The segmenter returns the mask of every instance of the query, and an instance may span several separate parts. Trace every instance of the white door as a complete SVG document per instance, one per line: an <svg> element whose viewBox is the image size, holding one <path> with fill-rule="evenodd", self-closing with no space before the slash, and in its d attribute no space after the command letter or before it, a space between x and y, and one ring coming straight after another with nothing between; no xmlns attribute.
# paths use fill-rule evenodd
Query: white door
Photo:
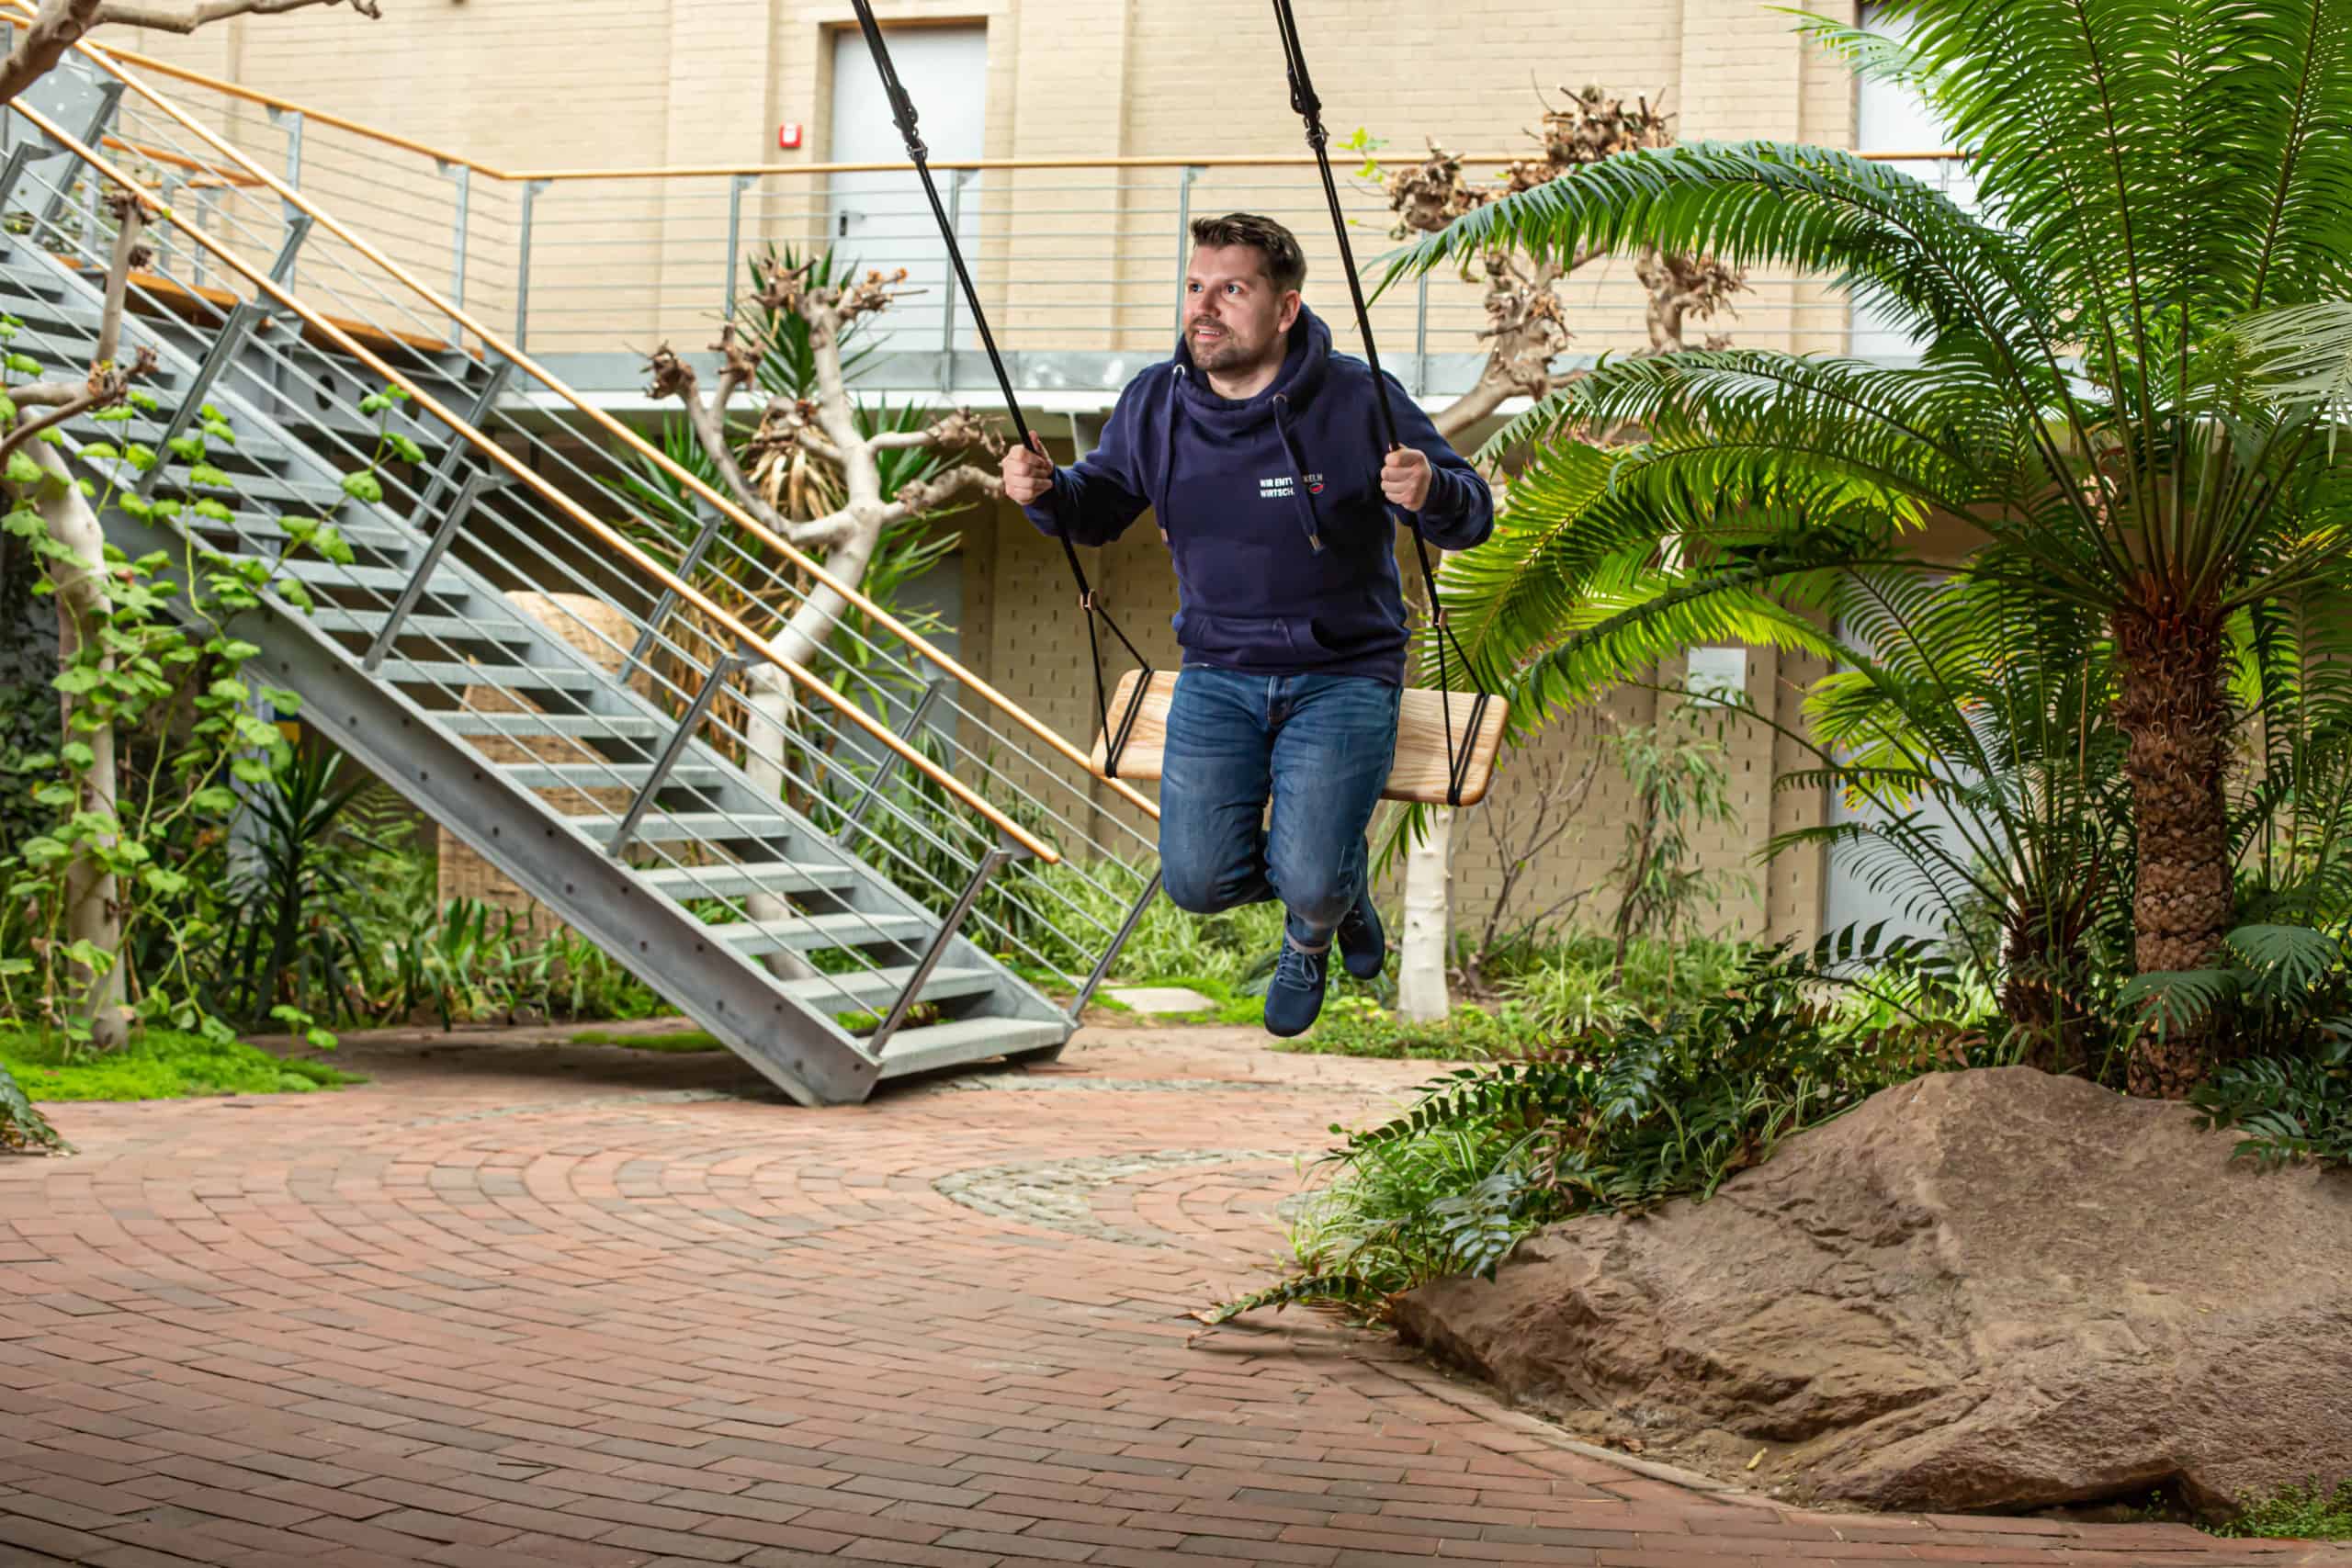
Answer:
<svg viewBox="0 0 2352 1568"><path fill-rule="evenodd" d="M1944 934L1950 912L1905 858L1889 852L1865 857L1842 845L1831 857L1826 885L1825 931L1835 932L1853 924L1864 931L1883 921L1882 948L1905 936L1931 941ZM1940 797L1922 795L1912 802L1922 831L1964 866L1971 861L1970 838L1962 833L1953 812ZM1891 813L1874 803L1849 804L1843 791L1832 790L1828 816L1832 823L1887 821ZM1933 882L1952 898L1962 896L1956 874L1935 865ZM1840 621L1836 636L1847 646L1868 652L1871 645L1854 627ZM1974 782L1973 772L1954 775L1962 783ZM1984 824L1972 821L1972 833L1984 833Z"/></svg>
<svg viewBox="0 0 2352 1568"><path fill-rule="evenodd" d="M831 179L828 232L838 263L854 262L859 269L910 270L903 288L910 292L865 328L865 341L897 351L937 351L948 326L947 299L956 286L928 201L913 172L837 175ZM918 129L931 163L979 158L984 148L986 30L979 26L886 28L885 37L895 69L916 110ZM834 34L830 163L905 163L906 149L860 28L846 27ZM969 265L978 236L978 175L934 168L933 175ZM956 336L969 336L970 313L959 299L955 304Z"/></svg>
<svg viewBox="0 0 2352 1568"><path fill-rule="evenodd" d="M1879 153L1928 152L1955 150L1952 137L1939 118L1910 86L1865 78L1858 84L1856 147L1859 152ZM1851 354L1863 358L1905 358L1917 355L1923 345L1910 341L1882 306L1859 299L1851 310ZM1974 185L1956 161L1931 159L1894 159L1889 166L1938 187L1964 208L1974 209ZM1899 39L1907 33L1909 23L1890 21L1876 6L1865 7L1862 24L1871 32Z"/></svg>

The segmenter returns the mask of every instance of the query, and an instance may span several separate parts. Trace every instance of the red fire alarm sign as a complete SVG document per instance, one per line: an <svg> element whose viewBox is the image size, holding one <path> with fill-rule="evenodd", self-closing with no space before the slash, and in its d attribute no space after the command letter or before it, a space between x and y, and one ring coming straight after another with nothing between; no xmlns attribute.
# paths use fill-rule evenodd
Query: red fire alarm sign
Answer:
<svg viewBox="0 0 2352 1568"><path fill-rule="evenodd" d="M777 144L780 149L788 150L798 149L802 143L802 125L796 123L784 123L779 128Z"/></svg>

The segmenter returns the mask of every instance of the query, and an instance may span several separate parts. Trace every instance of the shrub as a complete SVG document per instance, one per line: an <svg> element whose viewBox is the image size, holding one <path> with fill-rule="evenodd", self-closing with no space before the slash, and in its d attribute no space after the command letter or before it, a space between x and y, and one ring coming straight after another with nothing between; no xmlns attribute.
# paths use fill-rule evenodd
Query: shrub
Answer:
<svg viewBox="0 0 2352 1568"><path fill-rule="evenodd" d="M1775 950L1750 960L1725 993L1655 1021L1634 1011L1562 1041L1546 1055L1460 1069L1426 1085L1416 1106L1393 1121L1352 1134L1320 1163L1335 1168L1331 1181L1309 1201L1291 1235L1299 1269L1273 1286L1213 1310L1213 1321L1260 1306L1317 1299L1346 1301L1377 1316L1395 1294L1449 1273L1492 1271L1519 1239L1540 1226L1586 1212L1638 1210L1678 1196L1709 1197L1729 1175L1762 1160L1782 1137L1837 1117L1880 1089L1937 1067L1978 1065L1989 1058L1981 1038L1916 1030L1858 1036L1826 1026L1812 968Z"/></svg>

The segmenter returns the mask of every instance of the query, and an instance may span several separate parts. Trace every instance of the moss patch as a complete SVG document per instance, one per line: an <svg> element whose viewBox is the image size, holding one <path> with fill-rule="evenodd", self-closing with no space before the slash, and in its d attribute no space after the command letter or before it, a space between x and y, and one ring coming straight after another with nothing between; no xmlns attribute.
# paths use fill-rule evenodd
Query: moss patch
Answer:
<svg viewBox="0 0 2352 1568"><path fill-rule="evenodd" d="M590 1030L570 1035L569 1043L575 1045L606 1046L661 1053L704 1053L722 1050L726 1047L707 1032L695 1031L653 1033Z"/></svg>
<svg viewBox="0 0 2352 1568"><path fill-rule="evenodd" d="M138 1100L232 1094L304 1092L367 1080L310 1059L280 1058L241 1042L217 1043L197 1035L160 1030L142 1031L119 1051L105 1052L72 1047L60 1040L18 1030L0 1029L0 1059L33 1101Z"/></svg>

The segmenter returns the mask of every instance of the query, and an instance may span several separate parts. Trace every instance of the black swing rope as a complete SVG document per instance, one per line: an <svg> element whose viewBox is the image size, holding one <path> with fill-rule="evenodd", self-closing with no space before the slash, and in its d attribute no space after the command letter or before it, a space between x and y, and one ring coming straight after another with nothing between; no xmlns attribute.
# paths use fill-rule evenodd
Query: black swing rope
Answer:
<svg viewBox="0 0 2352 1568"><path fill-rule="evenodd" d="M1095 596L1068 531L1066 521L1055 529L1079 591L1080 607L1086 615L1099 720L1106 738L1104 776L1116 780L1118 761L1147 698L1155 671ZM929 167L927 149L918 130L916 109L899 79L868 0L853 0L854 11L910 157L925 190L949 258L976 324L1022 445L1043 455L1043 447L1028 428L948 216ZM1141 668L1137 680L1114 732L1110 722L1095 620L1099 616Z"/></svg>
<svg viewBox="0 0 2352 1568"><path fill-rule="evenodd" d="M1327 150L1329 134L1321 120L1321 106L1309 79L1291 0L1272 0L1294 107L1305 122L1306 139L1317 158L1365 355L1376 389L1385 453L1399 446L1385 378L1382 374L1363 290L1355 268L1340 197ZM1436 633L1442 712L1445 728L1448 761L1447 805L1458 807L1476 750L1475 741L1491 697L1448 622L1419 522L1416 516L1410 525L1430 602L1431 625ZM1452 721L1446 643L1450 640L1472 680L1475 696L1458 753Z"/></svg>

